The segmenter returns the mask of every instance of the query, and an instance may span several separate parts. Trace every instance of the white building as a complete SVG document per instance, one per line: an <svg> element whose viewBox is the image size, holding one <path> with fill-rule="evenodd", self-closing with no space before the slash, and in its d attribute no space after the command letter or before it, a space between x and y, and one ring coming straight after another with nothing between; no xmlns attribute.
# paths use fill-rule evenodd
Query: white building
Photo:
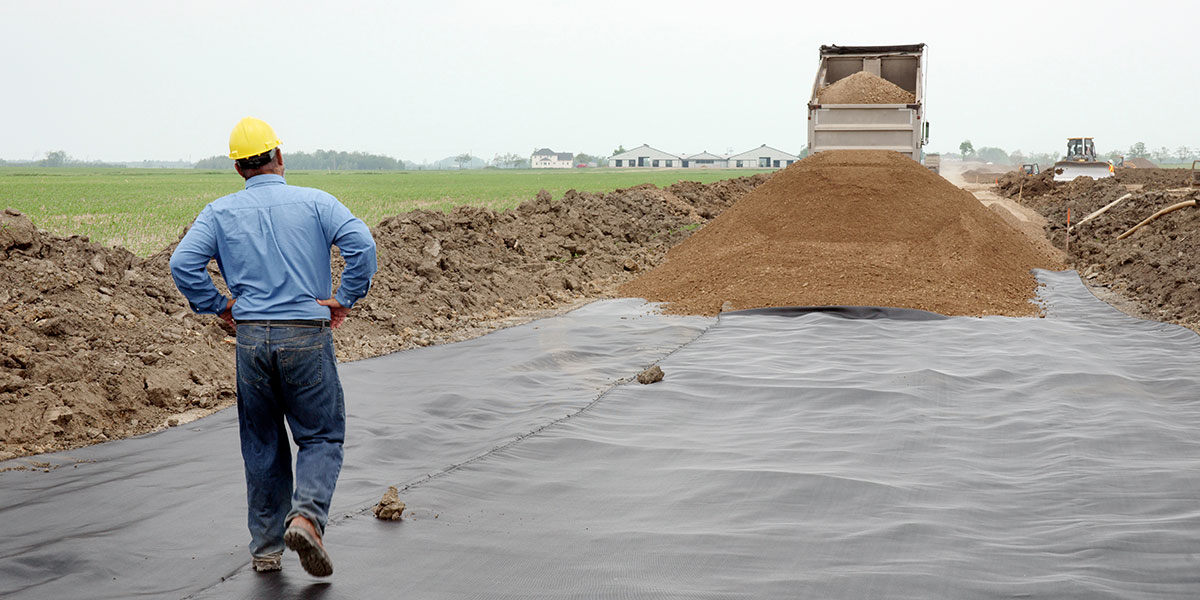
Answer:
<svg viewBox="0 0 1200 600"><path fill-rule="evenodd" d="M729 156L726 160L728 168L764 169L771 168L784 168L799 160L799 157L767 146L765 144L756 149Z"/></svg>
<svg viewBox="0 0 1200 600"><path fill-rule="evenodd" d="M717 155L706 151L691 155L673 155L645 145L612 156L609 160L609 167L622 168L639 167L648 168L731 169L777 169L789 166L800 159L798 156L764 145L756 149L732 155Z"/></svg>
<svg viewBox="0 0 1200 600"><path fill-rule="evenodd" d="M608 160L611 167L658 167L667 168L683 166L681 157L664 152L644 144L641 146L613 156Z"/></svg>
<svg viewBox="0 0 1200 600"><path fill-rule="evenodd" d="M564 168L568 169L574 167L574 155L570 153L561 153L555 152L547 148L543 148L535 152L531 157L530 162L531 168Z"/></svg>
<svg viewBox="0 0 1200 600"><path fill-rule="evenodd" d="M728 162L726 157L713 154L706 151L698 154L685 157L682 165L686 168L710 168L721 169L728 168Z"/></svg>

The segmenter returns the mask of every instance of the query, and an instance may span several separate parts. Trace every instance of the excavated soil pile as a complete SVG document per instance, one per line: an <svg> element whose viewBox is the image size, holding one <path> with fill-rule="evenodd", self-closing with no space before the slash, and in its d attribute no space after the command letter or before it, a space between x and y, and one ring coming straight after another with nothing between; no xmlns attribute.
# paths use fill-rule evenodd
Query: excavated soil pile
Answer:
<svg viewBox="0 0 1200 600"><path fill-rule="evenodd" d="M1200 193L1181 185L1182 173L1169 169L1118 170L1116 177L1096 180L1081 177L1071 182L1052 184L1041 194L1031 196L1025 187L1024 203L1046 216L1046 235L1058 249L1066 246L1066 212L1070 209L1073 223L1128 194L1126 198L1097 218L1077 226L1072 230L1068 257L1069 265L1101 293L1106 289L1131 302L1121 305L1125 310L1139 316L1179 324L1200 332L1200 209L1185 208L1163 216L1121 241L1115 238L1161 209L1189 199L1200 199Z"/></svg>
<svg viewBox="0 0 1200 600"><path fill-rule="evenodd" d="M583 298L606 294L641 270L660 264L667 250L767 178L761 175L703 185L687 181L662 190L649 184L602 195L569 191L557 202L544 192L510 212L499 213L485 208L460 207L448 213L420 210L385 219L373 231L377 242L380 268L370 295L356 306L356 318L341 329L340 347L348 359L379 355L407 347L450 341L453 333L512 312L554 307Z"/></svg>
<svg viewBox="0 0 1200 600"><path fill-rule="evenodd" d="M818 94L818 102L822 104L909 104L915 102L915 93L907 91L893 83L866 71L860 71L821 88Z"/></svg>
<svg viewBox="0 0 1200 600"><path fill-rule="evenodd" d="M1078 178L1071 182L1053 182L1053 169L1048 169L1037 176L1026 176L1016 171L1003 174L998 178L998 191L1003 195L1014 198L1019 194L1023 197L1035 196L1049 194L1063 198L1078 189L1089 189L1093 181L1089 178ZM1160 189L1182 188L1188 186L1190 181L1190 171L1183 169L1168 169L1156 168L1138 169L1117 169L1114 176L1094 181L1122 184L1131 188Z"/></svg>
<svg viewBox="0 0 1200 600"><path fill-rule="evenodd" d="M169 277L168 261L172 247L145 259L77 237L65 238L42 232L16 210L0 211L0 450L0 459L80 446L142 433L185 421L233 403L233 341L213 317L192 315ZM669 248L768 178L760 175L704 185L686 181L664 189L648 185L603 194L569 193L556 202L545 192L511 212L499 213L483 208L461 207L448 214L417 210L387 219L374 228L380 267L370 293L335 334L340 360L359 359L401 349L470 337L505 324L504 319L560 307L611 291L618 284L660 263Z"/></svg>
<svg viewBox="0 0 1200 600"><path fill-rule="evenodd" d="M922 309L949 315L1035 315L1039 308L1030 302L1037 288L1030 268L1061 268L1056 259L1039 249L971 195L898 153L883 151L834 151L818 153L792 165L752 192L695 235L669 252L666 263L620 288L622 294L669 302L668 311L713 315L721 310L793 305L870 305Z"/></svg>
<svg viewBox="0 0 1200 600"><path fill-rule="evenodd" d="M12 209L0 213L0 434L0 458L64 448L142 433L162 426L171 416L196 408L204 409L231 402L235 393L228 371L232 346L224 342L226 335L212 320L191 315L169 278L148 275L141 260L122 248L107 248L81 237L62 238L37 230L27 217Z"/></svg>
<svg viewBox="0 0 1200 600"><path fill-rule="evenodd" d="M1147 159L1142 158L1125 159L1125 165L1130 168L1149 169L1154 169L1159 168L1158 165Z"/></svg>
<svg viewBox="0 0 1200 600"><path fill-rule="evenodd" d="M970 183L991 183L996 181L1013 171L1007 170L971 169L963 172L962 175L963 180Z"/></svg>

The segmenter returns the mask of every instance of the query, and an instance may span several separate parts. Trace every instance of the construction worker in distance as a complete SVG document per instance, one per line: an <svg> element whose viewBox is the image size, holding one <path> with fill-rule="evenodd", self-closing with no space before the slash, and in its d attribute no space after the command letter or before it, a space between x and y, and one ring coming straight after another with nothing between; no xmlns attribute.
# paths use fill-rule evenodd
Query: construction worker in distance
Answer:
<svg viewBox="0 0 1200 600"><path fill-rule="evenodd" d="M376 268L375 244L368 228L334 197L320 190L286 185L280 141L268 123L250 117L241 120L230 134L230 158L235 159L235 169L246 181L244 190L216 199L203 209L170 258L171 276L195 313L215 313L236 330L237 409L247 491L252 567L259 572L281 570L284 546L298 553L303 569L315 576L330 576L333 564L322 543L331 499L342 464L345 421L343 393L337 371L331 329L341 325L354 303L366 295ZM346 263L338 290L332 293L330 246L337 245ZM218 293L206 267L214 257L233 298ZM285 420L297 446L294 486Z"/></svg>

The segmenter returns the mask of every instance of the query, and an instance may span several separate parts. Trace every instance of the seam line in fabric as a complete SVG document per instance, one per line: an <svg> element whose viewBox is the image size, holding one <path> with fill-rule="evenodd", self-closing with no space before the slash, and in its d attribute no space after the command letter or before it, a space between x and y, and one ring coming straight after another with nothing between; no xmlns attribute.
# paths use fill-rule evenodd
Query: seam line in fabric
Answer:
<svg viewBox="0 0 1200 600"><path fill-rule="evenodd" d="M438 471L421 476L397 486L398 491L402 493L439 478L512 447L519 443L548 429L582 415L597 405L613 390L622 385L635 381L637 377L625 377L613 381L598 395L586 405L573 412L546 423L477 455L458 463L452 464ZM645 368L656 365L697 341L721 321L719 314L717 319L708 325L695 336L649 364ZM364 507L336 518L330 518L328 523L333 524L370 512L376 503L372 501Z"/></svg>

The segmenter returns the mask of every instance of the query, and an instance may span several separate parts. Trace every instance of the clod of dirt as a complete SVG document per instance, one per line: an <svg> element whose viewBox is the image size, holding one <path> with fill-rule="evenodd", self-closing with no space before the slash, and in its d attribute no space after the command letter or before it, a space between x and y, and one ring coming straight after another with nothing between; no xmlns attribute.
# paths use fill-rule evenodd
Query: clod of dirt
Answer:
<svg viewBox="0 0 1200 600"><path fill-rule="evenodd" d="M401 520L402 514L406 507L405 503L399 500L398 489L394 486L389 486L379 503L373 508L373 512L376 517L383 520Z"/></svg>
<svg viewBox="0 0 1200 600"><path fill-rule="evenodd" d="M867 71L859 71L822 88L818 91L818 103L823 104L909 104L915 102L915 93L906 90L887 80Z"/></svg>
<svg viewBox="0 0 1200 600"><path fill-rule="evenodd" d="M670 251L665 263L619 288L626 295L667 302L667 312L716 315L726 300L739 307L862 305L921 309L949 315L1035 315L1040 310L1033 302L1037 284L1031 268L1061 269L1060 261L981 204L975 197L899 153L884 151L827 151L795 163L746 196L703 229Z"/></svg>
<svg viewBox="0 0 1200 600"><path fill-rule="evenodd" d="M664 373L658 365L654 365L642 372L637 377L637 381L642 384L649 384L656 383L663 380L664 376Z"/></svg>

